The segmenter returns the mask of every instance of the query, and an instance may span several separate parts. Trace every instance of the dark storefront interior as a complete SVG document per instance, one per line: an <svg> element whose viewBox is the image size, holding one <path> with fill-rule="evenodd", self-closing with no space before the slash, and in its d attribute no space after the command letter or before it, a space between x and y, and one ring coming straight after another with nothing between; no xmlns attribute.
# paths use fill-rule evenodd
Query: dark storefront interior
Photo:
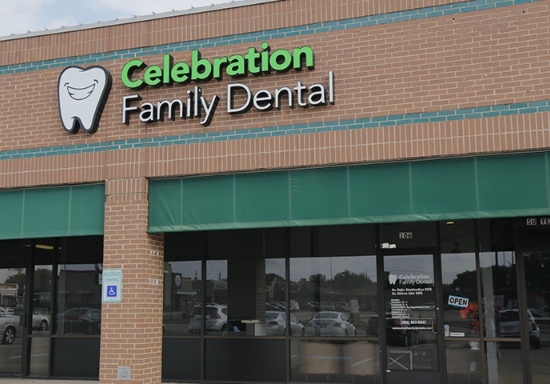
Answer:
<svg viewBox="0 0 550 384"><path fill-rule="evenodd" d="M4 336L0 350L0 374L7 375L42 377L61 377L98 378L99 367L101 310L101 292L100 277L103 254L103 236L84 236L65 238L47 238L31 240L8 240L0 242L0 295L1 299L0 322ZM10 328L16 332L13 340L6 340L5 335Z"/></svg>
<svg viewBox="0 0 550 384"><path fill-rule="evenodd" d="M541 217L451 221L182 232L165 234L165 276L163 330L163 381L379 383L418 382L477 383L546 383L550 366L544 354L550 347L550 220ZM102 252L102 236L25 240L7 240L0 242L3 336L0 352L0 372L5 375L21 375L37 377L98 378L99 367ZM9 323L15 327L15 338L10 340Z"/></svg>
<svg viewBox="0 0 550 384"><path fill-rule="evenodd" d="M410 383L442 382L453 383L546 383L550 366L544 355L550 344L550 239L550 223L545 217L427 222L187 232L165 234L165 267L163 379L179 381L274 382L398 383L405 379Z"/></svg>

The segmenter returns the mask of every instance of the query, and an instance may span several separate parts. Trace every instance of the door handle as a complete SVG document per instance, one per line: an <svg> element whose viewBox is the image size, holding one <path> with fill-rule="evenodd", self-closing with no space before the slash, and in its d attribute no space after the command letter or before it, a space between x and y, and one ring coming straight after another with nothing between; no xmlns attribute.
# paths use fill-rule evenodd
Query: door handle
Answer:
<svg viewBox="0 0 550 384"><path fill-rule="evenodd" d="M431 329L432 333L437 334L438 334L437 326L437 322L438 318L432 318L431 323Z"/></svg>

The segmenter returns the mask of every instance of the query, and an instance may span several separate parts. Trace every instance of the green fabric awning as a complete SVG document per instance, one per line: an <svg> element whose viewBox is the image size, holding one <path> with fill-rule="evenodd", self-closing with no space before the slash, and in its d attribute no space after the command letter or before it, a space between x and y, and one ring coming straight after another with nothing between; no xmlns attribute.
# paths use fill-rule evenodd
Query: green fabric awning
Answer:
<svg viewBox="0 0 550 384"><path fill-rule="evenodd" d="M166 232L198 230L339 224L439 220L550 215L550 178L547 153L526 153L510 155L446 159L314 169L294 170L173 179L154 180L150 181L149 232Z"/></svg>
<svg viewBox="0 0 550 384"><path fill-rule="evenodd" d="M64 236L97 235L103 234L104 226L105 188L103 184L71 186L0 191L0 239L38 238Z"/></svg>

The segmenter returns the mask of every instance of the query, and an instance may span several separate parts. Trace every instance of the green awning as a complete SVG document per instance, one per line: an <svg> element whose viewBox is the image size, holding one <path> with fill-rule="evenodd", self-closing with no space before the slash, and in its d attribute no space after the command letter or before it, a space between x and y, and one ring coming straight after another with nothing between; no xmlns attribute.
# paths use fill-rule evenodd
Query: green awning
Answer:
<svg viewBox="0 0 550 384"><path fill-rule="evenodd" d="M11 190L0 191L0 239L42 238L46 237L92 235L103 235L104 225L105 190L103 184Z"/></svg>
<svg viewBox="0 0 550 384"><path fill-rule="evenodd" d="M547 153L527 153L493 156L445 159L325 168L173 179L154 180L150 181L149 232L169 232L193 230L270 227L439 220L550 215L550 178Z"/></svg>

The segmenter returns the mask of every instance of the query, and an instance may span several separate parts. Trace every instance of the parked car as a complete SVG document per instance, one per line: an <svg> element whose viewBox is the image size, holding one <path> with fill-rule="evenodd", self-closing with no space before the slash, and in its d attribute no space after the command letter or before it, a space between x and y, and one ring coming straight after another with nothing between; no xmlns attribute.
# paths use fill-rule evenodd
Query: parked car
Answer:
<svg viewBox="0 0 550 384"><path fill-rule="evenodd" d="M414 345L419 343L419 335L418 331L406 329L403 327L400 319L387 319L386 324L386 336L388 345L397 346L405 346ZM368 337L379 337L379 321L378 316L371 316L368 320L366 333Z"/></svg>
<svg viewBox="0 0 550 384"><path fill-rule="evenodd" d="M286 309L286 304L282 301L271 301L267 303L267 306L271 309L269 310L274 310L285 311Z"/></svg>
<svg viewBox="0 0 550 384"><path fill-rule="evenodd" d="M345 312L349 312L349 306L347 302L336 302L335 301L334 306L337 311Z"/></svg>
<svg viewBox="0 0 550 384"><path fill-rule="evenodd" d="M306 336L356 336L357 332L355 327L349 318L345 313L332 311L324 311L316 313L308 323L305 333Z"/></svg>
<svg viewBox="0 0 550 384"><path fill-rule="evenodd" d="M61 334L75 333L94 334L100 333L101 323L101 311L95 308L81 307L76 307L65 310L65 312L58 314L56 318L57 328L57 332Z"/></svg>
<svg viewBox="0 0 550 384"><path fill-rule="evenodd" d="M33 311L32 322L32 327L36 329L39 329L44 331L48 329L50 320L49 316L44 314L37 311Z"/></svg>
<svg viewBox="0 0 550 384"><path fill-rule="evenodd" d="M227 306L214 303L208 303L205 308L205 328L209 331L220 331L225 332L227 329ZM190 333L200 333L202 326L202 306L199 304L194 307L193 314L188 327Z"/></svg>
<svg viewBox="0 0 550 384"><path fill-rule="evenodd" d="M547 305L541 307L536 309L534 308L529 308L529 310L535 318L548 318L550 317L549 306Z"/></svg>
<svg viewBox="0 0 550 384"><path fill-rule="evenodd" d="M306 306L309 310L314 311L316 312L320 310L320 304L317 302L308 302L307 301Z"/></svg>
<svg viewBox="0 0 550 384"><path fill-rule="evenodd" d="M335 309L335 305L329 302L321 302L320 305L320 310L323 311L334 311Z"/></svg>
<svg viewBox="0 0 550 384"><path fill-rule="evenodd" d="M280 336L285 335L286 327L286 313L281 311L266 311L266 335L275 335ZM292 314L290 314L290 323L291 335L298 336L305 336L305 328L303 324Z"/></svg>
<svg viewBox="0 0 550 384"><path fill-rule="evenodd" d="M507 338L519 338L521 334L520 329L519 309L509 309L500 311L500 337ZM530 346L535 349L541 349L540 330L532 314L528 309L527 313L527 317L529 333Z"/></svg>
<svg viewBox="0 0 550 384"><path fill-rule="evenodd" d="M0 307L0 330L2 330L2 335L1 344L12 344L15 340L17 331L16 330L19 323L19 316L13 314L13 310L6 308Z"/></svg>
<svg viewBox="0 0 550 384"><path fill-rule="evenodd" d="M292 311L296 311L300 310L300 308L299 303L295 300L290 300L290 310Z"/></svg>

